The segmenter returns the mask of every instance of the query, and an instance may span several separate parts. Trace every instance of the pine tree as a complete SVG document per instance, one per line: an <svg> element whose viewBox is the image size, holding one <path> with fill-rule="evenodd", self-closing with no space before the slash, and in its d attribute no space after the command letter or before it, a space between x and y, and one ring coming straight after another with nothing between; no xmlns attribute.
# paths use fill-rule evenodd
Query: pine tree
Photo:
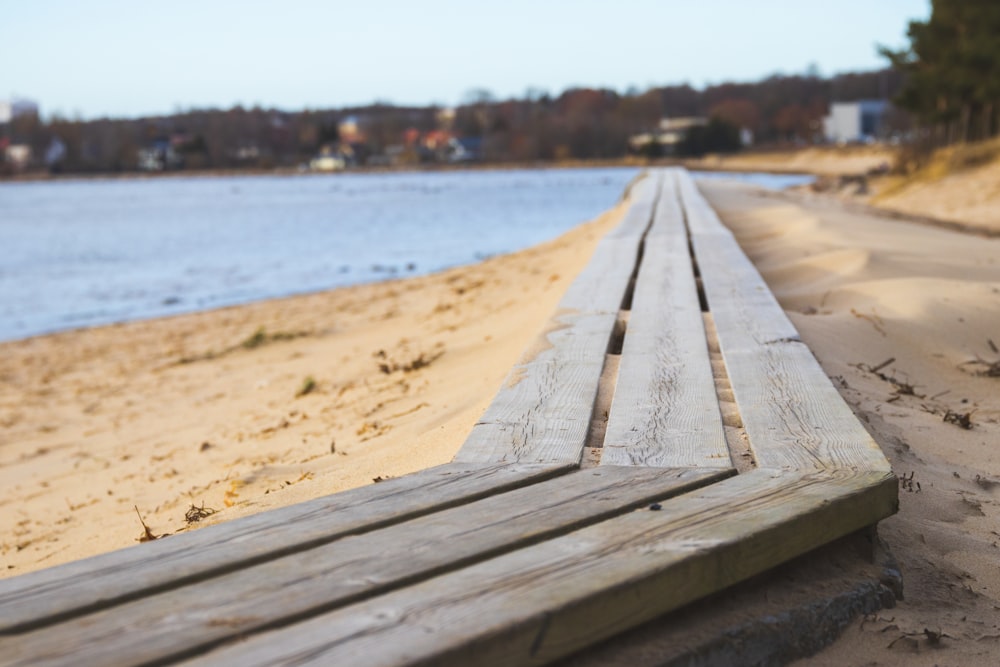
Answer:
<svg viewBox="0 0 1000 667"><path fill-rule="evenodd" d="M880 51L894 66L907 74L906 83L895 101L900 106L915 113L926 125L932 127L940 140L947 142L987 138L998 132L997 113L1000 108L1000 17L1000 4L994 0L932 0L932 12L928 22L912 21L908 28L909 47L898 52L881 46Z"/></svg>

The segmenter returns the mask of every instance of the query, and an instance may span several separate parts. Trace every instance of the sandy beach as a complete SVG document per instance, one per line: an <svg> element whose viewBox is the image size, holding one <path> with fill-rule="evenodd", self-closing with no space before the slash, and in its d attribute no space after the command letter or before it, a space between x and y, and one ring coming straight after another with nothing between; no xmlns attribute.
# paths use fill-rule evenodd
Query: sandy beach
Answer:
<svg viewBox="0 0 1000 667"><path fill-rule="evenodd" d="M599 238L616 224L622 211L617 208L547 244L444 273L183 316L70 332L0 344L0 540L0 576L11 576L135 544L145 533L138 514L155 535L174 533L393 477L449 461L520 355L545 324L570 282L586 263Z"/></svg>
<svg viewBox="0 0 1000 667"><path fill-rule="evenodd" d="M0 566L0 576L12 576L134 544L145 534L141 518L154 535L174 533L370 483L449 461L525 347L543 327L566 288L622 214L621 206L545 245L439 274L166 319L118 325L0 344ZM1000 655L1000 318L1000 240L891 218L810 191L770 192L731 183L705 182L703 190L764 276L823 367L890 459L902 482L900 511L879 529L903 569L906 598L895 608L857 621L837 644L807 663L825 665L994 665Z"/></svg>

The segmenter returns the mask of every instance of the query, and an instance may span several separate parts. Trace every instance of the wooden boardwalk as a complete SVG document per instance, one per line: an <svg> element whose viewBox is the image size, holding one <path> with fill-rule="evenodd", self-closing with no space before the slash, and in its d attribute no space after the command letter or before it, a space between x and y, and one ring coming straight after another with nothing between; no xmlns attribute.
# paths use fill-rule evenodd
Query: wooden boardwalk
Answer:
<svg viewBox="0 0 1000 667"><path fill-rule="evenodd" d="M273 665L523 665L553 661L877 522L896 511L896 482L885 458L828 380L761 278L684 170L650 172L630 189L631 206L621 225L601 242L591 262L567 292L550 326L515 368L450 465L0 582L0 665Z"/></svg>

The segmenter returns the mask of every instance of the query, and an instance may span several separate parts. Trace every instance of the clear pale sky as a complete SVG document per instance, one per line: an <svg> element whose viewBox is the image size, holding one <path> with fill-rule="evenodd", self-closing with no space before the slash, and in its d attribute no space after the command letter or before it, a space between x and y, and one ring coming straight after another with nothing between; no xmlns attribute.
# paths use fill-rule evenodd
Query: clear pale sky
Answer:
<svg viewBox="0 0 1000 667"><path fill-rule="evenodd" d="M823 75L883 67L875 45L904 46L907 21L929 17L930 0L564 0L510 0L486 2L471 0L278 0L173 0L155 3L132 0L0 0L0 99L18 95L38 102L44 117L55 113L86 118L170 113L178 109L259 105L294 110L364 104L379 100L402 104L457 104L475 87L490 90L498 97L521 96L530 86L556 94L571 86L608 87L619 91L686 82L697 87L725 81L751 81L776 73L802 73L813 62Z"/></svg>

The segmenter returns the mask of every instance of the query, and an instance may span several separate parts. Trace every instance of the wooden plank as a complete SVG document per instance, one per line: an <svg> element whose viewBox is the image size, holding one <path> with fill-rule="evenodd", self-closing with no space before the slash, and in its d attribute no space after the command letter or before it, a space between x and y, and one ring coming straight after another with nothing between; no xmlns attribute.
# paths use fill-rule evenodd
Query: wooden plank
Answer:
<svg viewBox="0 0 1000 667"><path fill-rule="evenodd" d="M580 528L724 477L733 471L606 468L587 470L430 515L361 536L348 537L328 545L150 597L19 636L0 638L0 650L7 663L40 665L65 663L101 665L163 661L257 630L338 607Z"/></svg>
<svg viewBox="0 0 1000 667"><path fill-rule="evenodd" d="M682 196L706 295L737 405L756 460L759 466L805 470L831 467L850 470L889 471L889 465L881 451L840 396L783 311L759 273L704 200L687 174L680 175Z"/></svg>
<svg viewBox="0 0 1000 667"><path fill-rule="evenodd" d="M215 651L184 664L192 665L359 664L374 666L404 665L539 665L568 654L756 574L833 539L861 528L894 512L896 479L885 473L826 473L806 475L757 470L664 503L661 511L642 510L355 605Z"/></svg>
<svg viewBox="0 0 1000 667"><path fill-rule="evenodd" d="M601 457L601 464L669 467L674 466L727 467L731 465L718 403L688 243L688 237L672 171L668 172L663 179L653 224L645 240L643 256L624 340L621 361Z"/></svg>
<svg viewBox="0 0 1000 667"><path fill-rule="evenodd" d="M563 297L549 327L523 355L453 460L466 463L515 462L580 463L606 352L614 329L620 307L634 270L642 237L651 219L658 180L651 176L633 186L633 202L621 225L599 243L594 256Z"/></svg>
<svg viewBox="0 0 1000 667"><path fill-rule="evenodd" d="M49 622L167 588L175 587L285 554L321 545L348 534L362 533L554 477L574 469L570 466L534 465L490 465L446 464L407 476L181 534L88 559L0 581L0 633Z"/></svg>
<svg viewBox="0 0 1000 667"><path fill-rule="evenodd" d="M557 307L561 310L570 310L585 313L617 313L637 262L639 247L650 225L659 191L659 174L655 172L647 175L630 188L631 204L621 223L607 234L599 243L589 263L571 284Z"/></svg>
<svg viewBox="0 0 1000 667"><path fill-rule="evenodd" d="M638 179L629 186L627 195L632 204L629 211L618 226L607 234L607 238L639 238L645 234L650 222L649 213L655 205L659 192L661 174L657 171L646 171Z"/></svg>

